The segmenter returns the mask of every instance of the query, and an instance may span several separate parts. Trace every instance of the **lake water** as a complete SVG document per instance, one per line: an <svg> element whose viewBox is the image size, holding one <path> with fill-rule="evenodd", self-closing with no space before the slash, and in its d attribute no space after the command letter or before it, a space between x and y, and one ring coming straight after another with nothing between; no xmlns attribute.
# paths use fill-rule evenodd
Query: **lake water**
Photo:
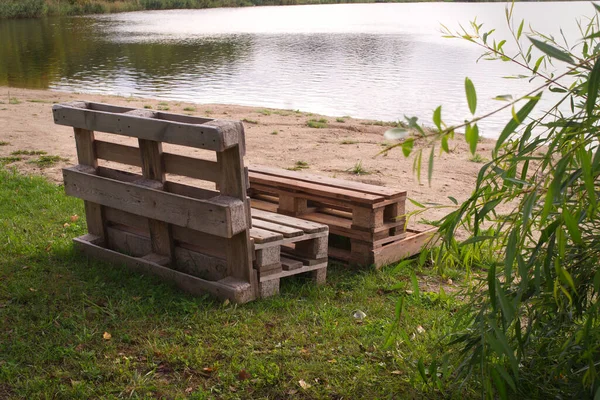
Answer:
<svg viewBox="0 0 600 400"><path fill-rule="evenodd" d="M441 38L440 23L452 28L468 24L474 17L488 29L495 28L498 39L507 38L504 4L498 3L399 3L393 4L350 4L195 10L150 11L86 17L0 21L0 85L92 93L116 94L204 103L219 103L295 109L337 116L345 115L382 120L397 120L413 114L428 122L436 105L443 105L443 117L450 122L460 122L469 116L464 93L464 77L469 75L478 89L479 115L502 105L492 97L505 94L519 95L542 83L501 78L522 72L511 63L476 61L482 49L463 40ZM514 13L517 20L523 17L537 30L558 35L561 27L568 38L578 38L576 19L594 15L590 2L554 2L550 3L516 3ZM482 123L482 134L495 137L511 114L504 113Z"/></svg>

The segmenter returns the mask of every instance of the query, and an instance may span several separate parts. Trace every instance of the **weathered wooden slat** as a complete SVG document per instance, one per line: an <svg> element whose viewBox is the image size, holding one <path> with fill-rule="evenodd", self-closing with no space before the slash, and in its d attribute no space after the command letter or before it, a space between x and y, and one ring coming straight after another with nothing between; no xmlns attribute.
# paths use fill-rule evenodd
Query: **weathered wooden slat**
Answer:
<svg viewBox="0 0 600 400"><path fill-rule="evenodd" d="M325 263L321 263L313 265L305 265L300 268L292 270L283 270L279 273L265 276L260 278L261 283L267 281L275 279L279 279L290 276L312 271L323 269L327 270L327 262L323 262Z"/></svg>
<svg viewBox="0 0 600 400"><path fill-rule="evenodd" d="M95 136L93 131L78 128L74 128L74 136L76 144L77 154L79 163L90 167L94 169L98 169L98 163L94 148ZM88 229L89 233L105 238L106 237L105 224L102 207L96 203L85 201L84 204Z"/></svg>
<svg viewBox="0 0 600 400"><path fill-rule="evenodd" d="M253 209L256 209L273 213L277 213L278 205L277 203L265 201L260 199L256 199L251 197L251 205Z"/></svg>
<svg viewBox="0 0 600 400"><path fill-rule="evenodd" d="M249 171L249 178L252 185L257 184L294 193L305 193L310 195L314 195L332 199L342 200L362 204L375 204L387 200L379 195L368 194L346 189L330 187L313 183L298 181L291 178L287 178L270 175L261 174Z"/></svg>
<svg viewBox="0 0 600 400"><path fill-rule="evenodd" d="M120 265L125 265L131 269L138 272L150 274L160 277L173 283L183 290L194 295L200 295L205 293L209 293L217 297L230 300L237 303L245 303L255 299L255 290L249 283L229 277L215 282L204 280L149 261L157 257L145 257L139 258L126 255L92 244L98 241L98 237L94 235L85 235L85 236L74 239L74 244L79 250L92 257ZM162 258L158 255L158 259Z"/></svg>
<svg viewBox="0 0 600 400"><path fill-rule="evenodd" d="M295 228L289 227L274 223L257 219L253 219L252 223L253 227L259 228L279 233L281 233L285 238L302 236L304 233L303 231Z"/></svg>
<svg viewBox="0 0 600 400"><path fill-rule="evenodd" d="M294 260L286 257L281 257L281 261L282 269L286 271L290 271L299 269L303 266L302 262L298 260Z"/></svg>
<svg viewBox="0 0 600 400"><path fill-rule="evenodd" d="M238 145L217 153L217 162L220 168L218 185L220 194L238 199L242 202L244 215L239 217L245 219L245 227L251 228L250 203L247 193L246 180L244 174L244 168L242 148L243 144L243 127L240 122L240 128L231 133L239 136L237 138ZM253 250L250 241L249 230L244 230L231 238L227 243L227 256L228 274L231 276L251 283L258 292L258 283L255 278L254 272L252 266L252 254Z"/></svg>
<svg viewBox="0 0 600 400"><path fill-rule="evenodd" d="M165 172L213 182L217 182L219 178L219 168L217 163L213 161L178 155L173 153L163 152L163 159ZM123 164L141 167L142 165L139 148L138 147L97 140L93 143L95 144L96 154L98 158Z"/></svg>
<svg viewBox="0 0 600 400"><path fill-rule="evenodd" d="M114 143L100 140L95 140L95 149L98 158L109 161L140 167L142 166L142 162L139 148L138 147Z"/></svg>
<svg viewBox="0 0 600 400"><path fill-rule="evenodd" d="M133 184L118 181L94 175L78 167L63 169L63 173L66 193L79 198L165 222L224 237L231 237L247 229L245 214L245 204L240 200L223 196L209 200L199 200L151 189Z"/></svg>
<svg viewBox="0 0 600 400"><path fill-rule="evenodd" d="M250 228L250 237L255 240L253 241L258 244L270 243L279 241L283 240L283 235L273 232L258 228Z"/></svg>
<svg viewBox="0 0 600 400"><path fill-rule="evenodd" d="M139 139L139 148L142 160L142 174L145 179L152 180L159 184L164 190L164 186L166 174L162 157L162 143L143 139ZM148 222L151 240L152 251L157 254L163 255L172 260L174 259L174 245L170 225L166 222L154 219L149 219Z"/></svg>
<svg viewBox="0 0 600 400"><path fill-rule="evenodd" d="M148 118L125 114L115 115L110 111L110 106L104 111L99 111L97 103L83 103L89 108L82 108L80 104L58 104L53 106L54 120L56 124L96 131L111 133L138 138L211 150L220 151L236 146L239 142L239 133L241 123L231 121L213 120L199 124L186 123L167 120L164 113L159 113L156 118Z"/></svg>
<svg viewBox="0 0 600 400"><path fill-rule="evenodd" d="M328 229L326 226L297 218L287 216L257 209L253 208L251 211L253 219L258 219L302 230L307 233L313 233L322 232Z"/></svg>
<svg viewBox="0 0 600 400"><path fill-rule="evenodd" d="M407 193L403 191L385 187L358 182L326 177L321 175L312 174L308 174L304 172L299 172L264 166L252 165L248 167L249 171L261 174L289 178L299 181L311 183L317 183L331 187L345 189L351 189L360 192L373 195L383 196L387 199L406 197Z"/></svg>

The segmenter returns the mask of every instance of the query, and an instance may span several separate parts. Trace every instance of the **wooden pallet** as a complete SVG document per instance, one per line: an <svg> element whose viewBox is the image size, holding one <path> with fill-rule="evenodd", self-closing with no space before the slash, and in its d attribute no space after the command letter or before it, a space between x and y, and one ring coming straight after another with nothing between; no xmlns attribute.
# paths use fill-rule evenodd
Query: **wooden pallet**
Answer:
<svg viewBox="0 0 600 400"><path fill-rule="evenodd" d="M418 231L405 229L406 222L405 215L406 192L362 183L266 167L250 166L249 171L250 188L249 193L254 208L293 216L328 226L330 234L329 247L329 256L350 263L380 267L418 253L431 238L436 230Z"/></svg>
<svg viewBox="0 0 600 400"><path fill-rule="evenodd" d="M267 297L279 293L280 279L289 276L310 273L316 284L324 284L326 279L328 252L328 226L256 209L252 209L252 227L250 234L253 240L255 252L254 267L258 273L260 297Z"/></svg>
<svg viewBox="0 0 600 400"><path fill-rule="evenodd" d="M77 102L53 106L54 123L73 127L79 165L62 170L66 193L84 200L89 234L74 240L76 247L93 257L124 264L135 270L154 274L173 282L192 294L208 293L240 303L255 299L258 294L258 279L252 264L251 219L243 160L245 148L243 126L240 122L224 121L86 102ZM163 152L162 142L212 151L216 156L216 161ZM209 190L168 180L168 174L176 174L218 184L219 190ZM131 146L95 139L94 130L138 139L138 146ZM132 173L99 165L98 159L139 167L142 173Z"/></svg>

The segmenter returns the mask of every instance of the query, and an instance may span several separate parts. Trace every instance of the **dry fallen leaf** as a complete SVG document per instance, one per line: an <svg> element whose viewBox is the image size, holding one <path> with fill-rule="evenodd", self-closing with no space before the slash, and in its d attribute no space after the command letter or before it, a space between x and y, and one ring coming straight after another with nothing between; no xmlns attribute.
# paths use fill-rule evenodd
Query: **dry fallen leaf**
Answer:
<svg viewBox="0 0 600 400"><path fill-rule="evenodd" d="M204 366L203 371L207 373L211 373L213 372L213 368L209 367L205 367Z"/></svg>
<svg viewBox="0 0 600 400"><path fill-rule="evenodd" d="M238 379L241 380L246 380L251 378L251 374L250 374L245 370L241 370L238 374Z"/></svg>
<svg viewBox="0 0 600 400"><path fill-rule="evenodd" d="M141 298L141 296L135 296L131 298L135 301L139 301Z"/></svg>
<svg viewBox="0 0 600 400"><path fill-rule="evenodd" d="M303 380L301 380L298 382L301 388L305 390L309 389L312 386Z"/></svg>
<svg viewBox="0 0 600 400"><path fill-rule="evenodd" d="M185 389L185 393L191 393L193 390L193 388L191 387L189 387Z"/></svg>
<svg viewBox="0 0 600 400"><path fill-rule="evenodd" d="M27 266L23 266L22 269L28 269L31 267Z"/></svg>
<svg viewBox="0 0 600 400"><path fill-rule="evenodd" d="M63 226L65 228L69 227L71 225L68 223L64 223Z"/></svg>
<svg viewBox="0 0 600 400"><path fill-rule="evenodd" d="M397 370L393 371L390 373L396 375L401 375L402 373L401 371Z"/></svg>
<svg viewBox="0 0 600 400"><path fill-rule="evenodd" d="M229 390L232 392L237 392L237 389L233 386L229 386Z"/></svg>
<svg viewBox="0 0 600 400"><path fill-rule="evenodd" d="M424 328L420 325L418 325L416 329L417 333L422 334L426 332Z"/></svg>
<svg viewBox="0 0 600 400"><path fill-rule="evenodd" d="M33 288L29 288L29 291L34 292L38 291L37 290Z"/></svg>
<svg viewBox="0 0 600 400"><path fill-rule="evenodd" d="M104 340L109 340L113 337L112 336L110 333L106 332L104 332L103 337Z"/></svg>
<svg viewBox="0 0 600 400"><path fill-rule="evenodd" d="M75 222L78 221L79 217L76 213L74 216L73 214L70 218L71 222Z"/></svg>
<svg viewBox="0 0 600 400"><path fill-rule="evenodd" d="M228 306L230 304L230 300L228 299L227 299L223 302L223 306Z"/></svg>
<svg viewBox="0 0 600 400"><path fill-rule="evenodd" d="M338 361L334 359L331 359L326 361L329 363L335 363Z"/></svg>
<svg viewBox="0 0 600 400"><path fill-rule="evenodd" d="M298 391L294 389L290 389L288 392L289 395L295 395Z"/></svg>

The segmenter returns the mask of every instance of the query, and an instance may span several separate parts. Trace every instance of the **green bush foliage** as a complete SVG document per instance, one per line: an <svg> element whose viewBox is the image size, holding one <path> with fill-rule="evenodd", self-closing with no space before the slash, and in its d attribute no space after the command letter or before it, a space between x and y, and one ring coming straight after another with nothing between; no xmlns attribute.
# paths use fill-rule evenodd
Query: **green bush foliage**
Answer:
<svg viewBox="0 0 600 400"><path fill-rule="evenodd" d="M600 263L600 216L598 203L600 171L600 106L597 101L600 84L600 6L593 4L597 14L579 23L583 38L573 43L534 31L525 32L526 22L513 20L513 5L507 6L506 15L514 51L504 50L506 41L494 38L494 30L484 30L482 24L473 21L469 29L454 33L444 27L446 36L465 39L486 49L483 58L518 63L526 74L519 77L539 82L539 87L522 97L498 96L506 104L490 114L478 116L475 85L467 78L464 85L471 119L457 127L444 124L441 106L433 114L433 131L426 131L413 116L407 123L421 139L428 142L430 150L413 149L414 136L392 147L401 147L405 155L415 153L415 168L418 173L429 150L428 177L432 178L436 147L448 152L448 141L457 129L464 129L466 139L475 155L479 136L478 121L503 109L512 108L514 114L500 134L490 161L481 167L472 196L462 204L450 197L452 211L439 222L440 247L421 256L420 263L432 263L442 270L447 265L474 268L471 285L464 293L465 305L457 315L457 325L447 344L461 355L452 374L443 375L449 382L470 381L481 388L483 398L600 398ZM552 107L532 113L546 92L558 93L561 97ZM421 362L423 380L432 384L439 364L433 359L428 366ZM467 233L467 239L456 242L457 232ZM473 257L484 252L492 257Z"/></svg>

